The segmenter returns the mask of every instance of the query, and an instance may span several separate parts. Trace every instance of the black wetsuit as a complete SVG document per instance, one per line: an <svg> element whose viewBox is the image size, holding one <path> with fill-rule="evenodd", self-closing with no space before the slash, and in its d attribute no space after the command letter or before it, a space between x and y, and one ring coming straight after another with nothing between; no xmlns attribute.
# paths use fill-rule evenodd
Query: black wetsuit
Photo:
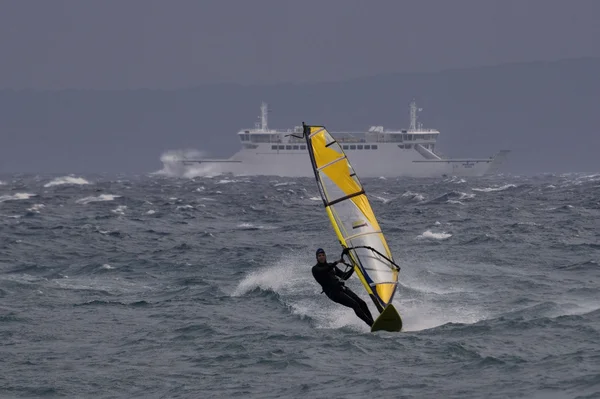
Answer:
<svg viewBox="0 0 600 399"><path fill-rule="evenodd" d="M312 269L312 273L315 279L322 287L325 294L333 301L353 309L358 317L370 326L373 324L373 318L367 305L364 301L348 288L344 284L343 280L347 280L354 272L353 267L349 272L345 273L336 266L338 262L332 263L317 263Z"/></svg>

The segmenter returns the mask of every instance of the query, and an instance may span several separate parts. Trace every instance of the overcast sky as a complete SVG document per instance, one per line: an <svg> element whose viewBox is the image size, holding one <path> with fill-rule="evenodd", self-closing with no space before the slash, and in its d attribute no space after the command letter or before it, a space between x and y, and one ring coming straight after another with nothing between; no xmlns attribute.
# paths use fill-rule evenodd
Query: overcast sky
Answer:
<svg viewBox="0 0 600 399"><path fill-rule="evenodd" d="M310 82L342 79L389 72L433 71L451 68L537 60L553 60L571 57L600 56L600 22L600 0L306 0L298 1L266 0L0 0L0 88L92 88L107 89L187 87L207 83L228 82L245 83Z"/></svg>

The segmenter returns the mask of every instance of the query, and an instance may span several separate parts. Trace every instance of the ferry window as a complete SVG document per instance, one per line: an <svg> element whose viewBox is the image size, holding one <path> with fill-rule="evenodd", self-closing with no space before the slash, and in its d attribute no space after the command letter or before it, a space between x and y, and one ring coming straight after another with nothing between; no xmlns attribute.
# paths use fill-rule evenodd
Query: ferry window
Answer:
<svg viewBox="0 0 600 399"><path fill-rule="evenodd" d="M357 149L360 150L364 149L363 148L363 145L357 145Z"/></svg>
<svg viewBox="0 0 600 399"><path fill-rule="evenodd" d="M298 150L299 148L299 146L298 145L294 145L293 148L293 150Z"/></svg>
<svg viewBox="0 0 600 399"><path fill-rule="evenodd" d="M410 144L408 144L406 145L405 146L406 149L411 149L412 147L412 145Z"/></svg>
<svg viewBox="0 0 600 399"><path fill-rule="evenodd" d="M252 134L254 135L250 136L250 141L253 142L258 143L262 143L267 142L267 143L271 141L269 135L263 134Z"/></svg>
<svg viewBox="0 0 600 399"><path fill-rule="evenodd" d="M401 149L404 149L404 145L402 144L403 145L399 145L397 146Z"/></svg>
<svg viewBox="0 0 600 399"><path fill-rule="evenodd" d="M364 145L364 149L370 149L370 145Z"/></svg>
<svg viewBox="0 0 600 399"><path fill-rule="evenodd" d="M302 150L306 150L306 146L305 145L301 145L300 148Z"/></svg>
<svg viewBox="0 0 600 399"><path fill-rule="evenodd" d="M278 146L279 150L283 150L285 147L286 146L280 145Z"/></svg>
<svg viewBox="0 0 600 399"><path fill-rule="evenodd" d="M291 147L293 146L289 145L284 146L286 147L286 150L290 150L293 148Z"/></svg>
<svg viewBox="0 0 600 399"><path fill-rule="evenodd" d="M347 150L348 149L348 145L344 145L342 146L344 150Z"/></svg>
<svg viewBox="0 0 600 399"><path fill-rule="evenodd" d="M273 150L277 150L278 146L276 145L272 145L271 148Z"/></svg>
<svg viewBox="0 0 600 399"><path fill-rule="evenodd" d="M371 149L377 150L376 149L379 147L376 145L371 145Z"/></svg>
<svg viewBox="0 0 600 399"><path fill-rule="evenodd" d="M356 145L350 145L349 148L351 150L355 150L356 149Z"/></svg>

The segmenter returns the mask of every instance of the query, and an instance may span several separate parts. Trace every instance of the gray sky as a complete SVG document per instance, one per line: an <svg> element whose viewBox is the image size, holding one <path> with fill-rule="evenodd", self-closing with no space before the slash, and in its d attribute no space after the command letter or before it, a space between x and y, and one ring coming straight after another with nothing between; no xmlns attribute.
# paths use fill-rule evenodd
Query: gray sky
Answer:
<svg viewBox="0 0 600 399"><path fill-rule="evenodd" d="M157 88L177 88L217 82L255 83L310 82L341 79L392 72L436 71L451 68L537 60L553 60L570 57L600 56L600 23L596 20L600 14L600 0L306 0L298 1L264 0L0 0L0 88L96 88L100 89Z"/></svg>

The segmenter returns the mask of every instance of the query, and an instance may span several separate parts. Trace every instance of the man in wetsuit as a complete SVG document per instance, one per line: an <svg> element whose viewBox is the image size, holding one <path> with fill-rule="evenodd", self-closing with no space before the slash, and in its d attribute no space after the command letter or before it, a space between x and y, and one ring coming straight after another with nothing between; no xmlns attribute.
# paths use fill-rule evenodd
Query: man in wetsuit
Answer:
<svg viewBox="0 0 600 399"><path fill-rule="evenodd" d="M372 326L374 321L367 305L364 301L348 288L344 284L344 280L347 280L354 272L353 268L348 272L341 271L336 265L343 262L343 258L332 263L327 263L325 251L320 247L316 252L317 264L312 267L312 273L315 279L322 287L325 294L333 301L353 309L357 316L370 326Z"/></svg>

